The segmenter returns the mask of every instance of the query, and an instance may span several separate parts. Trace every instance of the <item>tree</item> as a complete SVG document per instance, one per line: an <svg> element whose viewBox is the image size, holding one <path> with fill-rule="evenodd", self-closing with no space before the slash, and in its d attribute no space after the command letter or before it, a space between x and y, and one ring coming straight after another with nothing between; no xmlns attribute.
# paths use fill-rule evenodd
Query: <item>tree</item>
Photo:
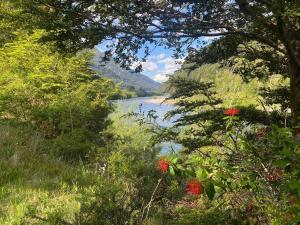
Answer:
<svg viewBox="0 0 300 225"><path fill-rule="evenodd" d="M20 0L4 0L1 4L1 11L0 24L11 24L10 29L4 30L6 35L12 39L14 31L23 30L31 32L35 29L42 29L47 31L47 35L43 37L43 42L55 42L55 47L63 53L73 53L85 48L92 48L104 39L115 35L111 25L114 18L110 16L109 9L103 4L96 5L97 1L67 0L63 1L59 0ZM0 39L0 44L3 44L3 40Z"/></svg>
<svg viewBox="0 0 300 225"><path fill-rule="evenodd" d="M117 39L114 52L118 57L114 59L126 67L132 66L132 61L137 60L136 56L139 49L147 42L158 45L165 45L176 48L178 54L183 53L179 51L185 47L191 50L190 46L198 42L201 48L201 37L221 37L213 42L207 47L203 48L196 54L191 53L189 58L192 60L196 59L196 66L206 63L217 62L221 59L227 59L238 54L239 45L244 45L242 51L247 53L238 59L242 69L238 70L247 80L254 77L265 78L274 72L290 78L290 88L275 90L275 95L281 94L281 100L285 98L288 91L290 92L290 99L284 103L291 108L295 136L298 140L300 133L299 123L300 113L300 93L299 88L300 84L299 65L299 2L295 0L291 1L275 0L277 1L261 0L216 1L173 0L123 1L118 0L86 1L70 0L66 1L32 0L30 1L12 1L24 12L35 14L34 25L49 30L49 34L44 40L54 40L60 49L74 51L86 47L91 47L104 39ZM265 65L255 61L258 58L264 60ZM146 47L145 54L149 53Z"/></svg>
<svg viewBox="0 0 300 225"><path fill-rule="evenodd" d="M31 35L19 33L15 41L7 44L2 48L0 48L0 73L1 71L0 82L1 87L0 94L0 115L1 119L26 124L33 127L48 139L56 140L56 144L55 151L68 159L74 159L83 158L92 151L94 147L103 144L100 141L99 132L104 130L109 124L108 114L112 112L112 107L109 101L121 93L117 86L112 81L102 78L91 69L90 61L92 56L91 52L84 51L75 56L64 57L60 54L52 51L51 43L45 44L38 43L45 33L42 31L36 31Z"/></svg>
<svg viewBox="0 0 300 225"><path fill-rule="evenodd" d="M124 14L124 18L132 18L129 22L125 19L127 24L133 19L141 22L145 25L137 29L134 23L126 27L127 31L126 35L146 41L152 41L156 38L166 38L165 42L168 46L172 46L178 48L184 46L189 46L201 37L205 36L212 37L230 35L234 38L239 37L249 40L254 40L275 50L283 54L287 58L288 66L288 72L290 79L290 104L294 126L299 125L300 119L300 93L299 89L300 83L300 75L299 34L299 10L300 6L298 1L266 1L268 0L212 1L175 0L173 1L147 1L149 9L140 16L138 10L147 6L138 7L138 3L134 3L123 10L119 8L117 10ZM300 132L299 128L295 128L295 137L300 138ZM128 8L133 8L133 14ZM130 13L124 13L126 9ZM124 26L124 24L120 24L118 27Z"/></svg>
<svg viewBox="0 0 300 225"><path fill-rule="evenodd" d="M183 68L191 73L194 70L206 64L217 63L222 67L229 68L235 73L241 75L241 76L245 82L250 82L253 80L258 80L264 84L260 89L260 96L263 97L264 104L270 107L275 104L280 105L282 113L290 110L289 95L290 90L289 85L288 60L285 55L267 46L256 41L248 41L241 38L235 38L231 36L226 36L215 41L211 44L199 50L191 52L186 59ZM271 87L264 86L269 82L274 82L274 79L280 79L282 84Z"/></svg>
<svg viewBox="0 0 300 225"><path fill-rule="evenodd" d="M300 205L290 202L286 196L299 199L299 157L298 150L299 146L293 139L292 134L286 123L289 119L279 110L268 111L263 107L259 107L261 103L257 100L259 87L266 84L257 80L245 83L240 76L215 65L205 65L193 71L178 70L168 81L170 96L174 101L175 110L169 112L169 116L177 115L174 122L174 127L163 129L157 136L161 141L169 140L182 145L182 150L169 156L169 169L168 173L178 185L190 179L196 178L201 184L204 190L202 200L207 196L211 200L211 204L225 214L229 210L244 222L248 221L254 224L271 224L278 220L278 224L288 224L297 223L299 219L294 212L298 209ZM271 85L276 86L275 79ZM291 219L285 218L288 213Z"/></svg>
<svg viewBox="0 0 300 225"><path fill-rule="evenodd" d="M164 45L175 48L178 54L182 53L182 47L189 48L197 42L201 46L201 37L221 37L229 35L233 40L238 38L250 41L254 40L284 55L288 64L288 75L290 79L290 105L292 113L295 137L300 140L300 128L295 127L300 123L300 56L299 52L300 44L299 12L300 6L299 0L238 0L234 1L220 0L201 1L189 0L149 0L145 1L137 0L124 1L116 0L87 1L77 0L56 1L42 0L33 0L29 1L20 1L24 11L34 13L37 17L37 26L50 31L49 38L58 42L61 48L76 50L83 47L91 47L106 39L117 39L114 52L117 56L115 61L122 62L122 66L129 67L137 59L137 51L147 42L157 45ZM145 55L149 54L149 49L145 48Z"/></svg>
<svg viewBox="0 0 300 225"><path fill-rule="evenodd" d="M11 0L4 0L0 2L0 47L2 47L5 43L13 41L13 40L15 36L14 32L22 30L29 30L33 28L32 25L33 25L34 15L33 15L29 13L25 13L21 8L16 6Z"/></svg>

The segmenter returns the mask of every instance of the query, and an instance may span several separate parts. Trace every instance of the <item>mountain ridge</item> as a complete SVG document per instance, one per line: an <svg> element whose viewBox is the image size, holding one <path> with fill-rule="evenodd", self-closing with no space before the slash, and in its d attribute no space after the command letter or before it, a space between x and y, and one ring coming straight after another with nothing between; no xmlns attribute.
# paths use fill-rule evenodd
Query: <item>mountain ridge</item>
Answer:
<svg viewBox="0 0 300 225"><path fill-rule="evenodd" d="M145 75L127 70L123 68L111 59L104 63L101 61L104 55L105 54L95 48L95 55L92 60L93 65L92 66L93 69L98 72L103 76L112 79L114 82L121 83L122 88L132 91L136 92L139 96L154 95L160 93L161 84L153 80Z"/></svg>

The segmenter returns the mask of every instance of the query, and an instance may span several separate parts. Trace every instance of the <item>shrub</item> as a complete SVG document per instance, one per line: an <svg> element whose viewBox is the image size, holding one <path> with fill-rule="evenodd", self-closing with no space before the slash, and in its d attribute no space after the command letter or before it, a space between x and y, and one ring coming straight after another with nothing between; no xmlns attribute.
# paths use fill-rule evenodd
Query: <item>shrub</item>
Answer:
<svg viewBox="0 0 300 225"><path fill-rule="evenodd" d="M84 51L74 56L64 56L52 51L52 46L49 44L42 44L38 42L44 35L44 31L37 31L31 35L19 33L16 40L11 43L7 43L4 47L0 49L0 83L1 87L0 94L0 118L21 123L25 123L33 127L49 139L55 139L55 153L62 156L67 159L85 159L89 152L93 151L95 145L102 145L99 141L98 133L106 128L109 123L108 119L108 115L112 110L109 100L121 92L112 81L101 78L90 69L90 63L92 55L89 51Z"/></svg>

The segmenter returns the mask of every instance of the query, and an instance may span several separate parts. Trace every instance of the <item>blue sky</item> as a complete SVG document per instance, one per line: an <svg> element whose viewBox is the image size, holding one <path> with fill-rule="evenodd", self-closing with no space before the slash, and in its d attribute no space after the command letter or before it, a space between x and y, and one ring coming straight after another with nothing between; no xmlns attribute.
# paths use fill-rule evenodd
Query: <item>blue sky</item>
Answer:
<svg viewBox="0 0 300 225"><path fill-rule="evenodd" d="M159 46L158 45L151 53L146 62L142 62L143 68L143 74L158 82L163 82L167 80L167 75L172 75L176 70L180 68L180 63L176 63L181 61L183 60L176 60L172 58L173 52L171 49L167 49L163 47ZM103 44L97 46L97 48L101 51L105 51L105 47L107 43L103 43ZM142 53L141 52L138 56L142 58Z"/></svg>
<svg viewBox="0 0 300 225"><path fill-rule="evenodd" d="M180 68L180 62L183 60L177 60L172 57L173 51L170 49L166 49L162 47L156 47L154 51L152 51L146 62L142 62L143 67L143 71L142 73L146 75L152 79L158 82L163 82L167 80L167 75L172 75L176 70Z"/></svg>
<svg viewBox="0 0 300 225"><path fill-rule="evenodd" d="M160 83L164 82L168 79L168 75L171 75L177 70L181 67L181 62L183 62L183 58L177 60L172 57L173 53L173 49L167 49L161 46L154 47L151 44L147 46L152 50L150 55L147 59L146 62L142 62L143 68L143 74ZM110 42L105 42L101 44L96 47L101 51L103 51L107 50L106 45ZM199 39L208 42L205 44L208 44L216 37L203 37ZM141 50L138 55L140 59L141 58L143 57L143 50Z"/></svg>

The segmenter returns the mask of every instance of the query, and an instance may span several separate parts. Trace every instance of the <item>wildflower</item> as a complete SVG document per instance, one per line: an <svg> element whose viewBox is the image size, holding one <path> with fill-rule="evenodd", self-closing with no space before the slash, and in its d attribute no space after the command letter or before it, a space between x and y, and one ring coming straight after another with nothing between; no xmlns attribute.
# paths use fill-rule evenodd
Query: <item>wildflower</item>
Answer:
<svg viewBox="0 0 300 225"><path fill-rule="evenodd" d="M224 114L230 116L234 116L240 113L240 110L236 108L230 108L225 110Z"/></svg>
<svg viewBox="0 0 300 225"><path fill-rule="evenodd" d="M187 192L192 195L200 195L202 193L201 184L195 179L191 180L187 183Z"/></svg>
<svg viewBox="0 0 300 225"><path fill-rule="evenodd" d="M158 161L158 166L159 170L163 173L166 173L169 167L169 165L168 161L162 158Z"/></svg>

